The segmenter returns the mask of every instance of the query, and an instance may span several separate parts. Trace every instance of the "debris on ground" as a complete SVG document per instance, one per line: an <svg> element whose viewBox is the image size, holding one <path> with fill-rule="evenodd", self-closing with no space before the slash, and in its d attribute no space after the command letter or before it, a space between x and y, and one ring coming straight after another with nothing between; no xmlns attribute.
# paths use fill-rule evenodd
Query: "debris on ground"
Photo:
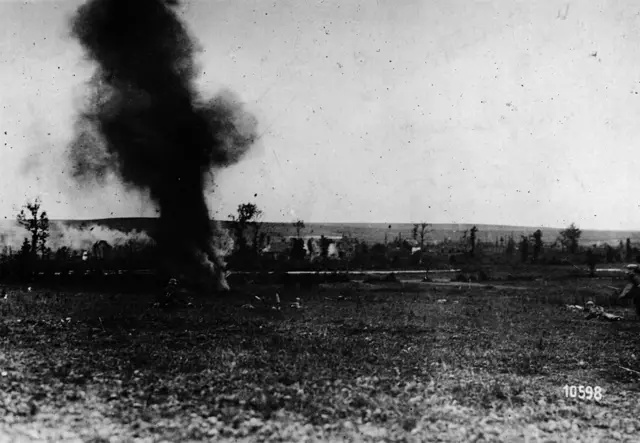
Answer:
<svg viewBox="0 0 640 443"><path fill-rule="evenodd" d="M254 295L254 299L252 303L247 303L242 305L241 308L247 310L271 311L281 311L281 304L280 295L276 292L274 296L273 301L269 301L266 297L264 298Z"/></svg>
<svg viewBox="0 0 640 443"><path fill-rule="evenodd" d="M305 315L273 320L275 291L272 287L252 287L224 300L211 297L204 301L206 308L170 313L146 309L158 292L125 298L117 304L100 293L68 293L42 300L20 293L8 299L7 337L0 336L0 441L132 441L147 442L173 441L266 442L293 441L540 441L551 438L561 441L637 441L640 411L634 384L640 371L636 342L621 340L614 353L607 352L621 330L590 323L597 333L583 334L585 322L566 322L567 315L554 304L537 303L537 289L528 289L527 298L487 294L482 288L473 288L469 297L459 298L453 287L440 288L441 300L461 309L433 309L434 295L398 298L398 291L361 292L362 299L377 299L367 306L367 315L355 315L352 303L325 304L324 296L338 298L339 288L305 300ZM600 399L567 398L560 381L576 374L568 372L566 355L579 350L580 384L599 387ZM535 361L526 352L514 353L514 336L503 332L517 326L519 343L539 343ZM298 294L281 293L284 311ZM556 340L545 333L554 330L572 340ZM239 310L243 303L255 305L256 311ZM247 319L263 310L265 319ZM490 356L485 349L488 342L493 348ZM559 297L568 291L555 288ZM439 344L425 347L427 341Z"/></svg>
<svg viewBox="0 0 640 443"><path fill-rule="evenodd" d="M565 305L565 309L571 312L586 312L587 314L585 317L586 321L595 318L610 321L619 321L624 318L621 316L605 312L604 308L602 306L598 306L592 301L588 301L584 307L579 305Z"/></svg>
<svg viewBox="0 0 640 443"><path fill-rule="evenodd" d="M618 366L622 369L628 372L638 375L640 375L640 372L638 371L633 370L622 366Z"/></svg>
<svg viewBox="0 0 640 443"><path fill-rule="evenodd" d="M610 321L619 321L623 319L623 317L609 313L605 312L603 307L597 306L589 310L589 312L585 318L588 320L593 318L597 318Z"/></svg>

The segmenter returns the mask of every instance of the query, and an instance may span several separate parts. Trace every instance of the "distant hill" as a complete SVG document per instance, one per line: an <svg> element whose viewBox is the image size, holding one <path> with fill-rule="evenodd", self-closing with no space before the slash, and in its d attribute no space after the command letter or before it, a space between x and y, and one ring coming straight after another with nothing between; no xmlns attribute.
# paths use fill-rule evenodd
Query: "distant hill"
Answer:
<svg viewBox="0 0 640 443"><path fill-rule="evenodd" d="M413 224L409 223L394 224L372 223L306 223L306 227L302 231L303 235L316 235L335 236L348 235L371 243L384 242L386 232L389 241L401 234L403 238L411 238ZM96 224L125 232L130 232L134 230L145 231L151 235L157 227L157 218L110 218L91 220L57 220L67 225L80 228ZM543 233L543 241L550 242L556 239L562 228L533 227L477 224L479 240L494 242L501 237L506 237L512 234L517 240L522 235L532 234L536 229L541 229ZM611 244L616 244L620 241L630 237L633 243L640 242L640 231L583 230L581 243L586 244L607 242ZM433 224L431 237L435 240L441 241L446 238L457 239L462 235L463 231L471 228L473 224ZM264 232L274 237L284 237L296 235L296 229L289 223L278 223L264 222ZM219 221L223 227L230 228L230 221Z"/></svg>

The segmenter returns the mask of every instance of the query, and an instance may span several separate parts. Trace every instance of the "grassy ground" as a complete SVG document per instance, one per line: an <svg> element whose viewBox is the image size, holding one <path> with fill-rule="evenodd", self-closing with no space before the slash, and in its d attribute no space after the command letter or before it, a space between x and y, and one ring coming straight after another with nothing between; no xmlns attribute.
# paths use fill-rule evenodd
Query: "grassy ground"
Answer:
<svg viewBox="0 0 640 443"><path fill-rule="evenodd" d="M640 441L640 398L637 374L621 368L640 371L640 325L631 309L611 309L627 318L611 324L563 310L562 305L596 298L601 302L608 300L607 282L585 281L580 283L529 284L527 291L486 287L429 287L415 283L377 285L331 284L306 293L285 292L278 286L248 286L218 301L186 297L185 303L168 312L151 306L152 298L142 295L49 292L39 288L30 292L8 288L7 300L0 302L0 441L304 441L533 441ZM599 387L603 391L600 400L566 397L564 385ZM271 304L277 291L282 298L282 310L277 313L255 299L256 294ZM302 298L302 310L289 307L296 295ZM254 310L241 307L252 302Z"/></svg>

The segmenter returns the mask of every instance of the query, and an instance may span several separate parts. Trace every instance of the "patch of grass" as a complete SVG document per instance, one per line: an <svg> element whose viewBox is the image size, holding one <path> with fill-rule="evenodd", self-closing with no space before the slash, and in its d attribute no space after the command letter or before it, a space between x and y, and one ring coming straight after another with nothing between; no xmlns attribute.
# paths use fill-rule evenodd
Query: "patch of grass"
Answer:
<svg viewBox="0 0 640 443"><path fill-rule="evenodd" d="M593 408L609 408L632 422L618 433L637 425L637 407L623 403L587 402L564 398L561 389L564 384L607 386L609 398L629 387L634 375L618 366L639 370L640 328L637 322L608 323L584 320L582 315L565 311L560 305L575 302L568 288L560 285L519 291L448 287L435 289L407 284L390 288L335 284L302 294L276 286L250 286L217 300L188 296L172 310L156 309L152 296L8 290L8 299L1 302L0 352L0 409L12 425L44 433L65 430L84 440L127 437L205 440L231 438L259 441L296 440L344 435L420 441L425 435L447 435L452 439L471 439L484 416L511 414L520 426L540 422L543 415L570 405L569 419L586 420ZM251 310L242 308L257 299L272 300L276 290L280 295L283 307L276 316L268 307ZM514 425L495 426L484 423L488 435L505 436ZM295 297L302 297L302 310L289 307Z"/></svg>

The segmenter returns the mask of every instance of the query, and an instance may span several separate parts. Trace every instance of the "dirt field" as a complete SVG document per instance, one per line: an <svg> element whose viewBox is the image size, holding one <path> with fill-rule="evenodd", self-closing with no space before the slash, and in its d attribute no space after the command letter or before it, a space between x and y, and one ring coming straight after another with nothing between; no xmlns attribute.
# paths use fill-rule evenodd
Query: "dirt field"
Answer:
<svg viewBox="0 0 640 443"><path fill-rule="evenodd" d="M153 306L149 295L50 292L36 287L30 292L7 287L7 299L0 301L0 441L344 441L546 441L640 441L640 373L640 340L640 325L630 307L607 309L626 318L618 323L584 319L583 313L568 312L563 306L592 299L606 306L610 297L609 280L584 280L579 282L519 283L525 290L459 285L437 287L411 283L368 284L354 283L323 285L308 292L286 292L280 286L246 286L220 300L204 300L183 294L183 303L168 312ZM563 386L595 388L597 398L570 398ZM271 310L276 291L281 295L282 310ZM289 305L300 296L301 310ZM242 308L250 302L255 309Z"/></svg>

